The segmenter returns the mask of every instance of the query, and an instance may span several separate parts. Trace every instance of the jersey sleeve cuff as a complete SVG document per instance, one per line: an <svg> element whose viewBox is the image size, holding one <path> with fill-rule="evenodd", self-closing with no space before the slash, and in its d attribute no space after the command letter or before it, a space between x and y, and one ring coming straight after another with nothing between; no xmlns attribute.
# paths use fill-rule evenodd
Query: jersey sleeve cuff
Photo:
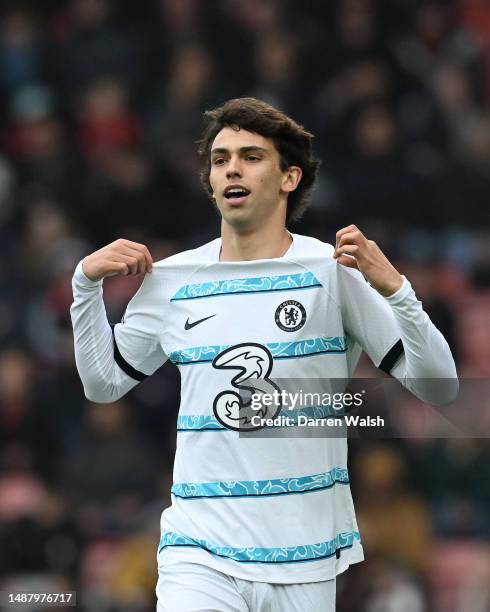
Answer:
<svg viewBox="0 0 490 612"><path fill-rule="evenodd" d="M406 277L402 275L403 279L402 285L395 293L390 296L384 298L391 306L396 305L403 301L410 293L412 290L411 284Z"/></svg>
<svg viewBox="0 0 490 612"><path fill-rule="evenodd" d="M81 260L76 267L73 278L74 282L78 285L87 288L91 288L98 287L102 286L103 280L94 281L88 278L83 271L82 263L83 265L83 260Z"/></svg>

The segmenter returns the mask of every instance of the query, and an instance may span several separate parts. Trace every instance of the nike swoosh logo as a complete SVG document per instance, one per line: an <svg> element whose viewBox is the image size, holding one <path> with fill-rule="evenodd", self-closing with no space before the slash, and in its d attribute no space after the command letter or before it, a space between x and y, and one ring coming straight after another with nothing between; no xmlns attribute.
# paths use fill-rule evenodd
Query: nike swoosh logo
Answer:
<svg viewBox="0 0 490 612"><path fill-rule="evenodd" d="M189 319L188 317L186 322L184 327L186 331L187 330L191 329L197 325L217 315L215 314L208 316L198 320L191 323L190 324Z"/></svg>

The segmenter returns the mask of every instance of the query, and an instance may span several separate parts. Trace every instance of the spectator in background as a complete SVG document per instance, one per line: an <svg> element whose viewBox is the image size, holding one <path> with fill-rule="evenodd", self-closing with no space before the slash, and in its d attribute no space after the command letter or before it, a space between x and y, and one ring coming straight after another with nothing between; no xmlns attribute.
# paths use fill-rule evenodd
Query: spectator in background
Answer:
<svg viewBox="0 0 490 612"><path fill-rule="evenodd" d="M88 175L81 190L83 223L91 232L91 237L96 244L103 240L103 236L140 232L145 224L155 228L160 235L166 226L178 231L179 215L174 207L169 206L169 200L177 199L174 192L179 193L179 182L175 172L162 170L141 149L142 125L129 104L129 92L122 82L113 78L97 79L86 91L80 112L78 125L80 146L84 152ZM166 144L172 141L166 134L160 134ZM96 225L92 222L96 216L98 220ZM135 217L134 210L140 211Z"/></svg>
<svg viewBox="0 0 490 612"><path fill-rule="evenodd" d="M292 33L278 31L269 33L258 41L254 48L254 64L256 79L256 87L249 93L279 108L294 112L297 98L294 94L298 76L298 62L297 41Z"/></svg>
<svg viewBox="0 0 490 612"><path fill-rule="evenodd" d="M99 163L103 162L119 149L130 149L137 145L140 138L140 126L137 118L129 107L129 92L122 82L112 77L98 78L88 86L84 93L78 121L78 128L81 148L85 155L87 161L96 167Z"/></svg>
<svg viewBox="0 0 490 612"><path fill-rule="evenodd" d="M420 2L412 14L407 16L412 18L413 28L405 28L405 36L400 36L394 46L395 57L399 63L407 72L428 85L436 69L443 63L447 63L459 66L466 72L470 79L472 90L477 99L482 103L484 94L484 67L482 49L474 34L456 19L458 2L454 0L429 0L425 2Z"/></svg>
<svg viewBox="0 0 490 612"><path fill-rule="evenodd" d="M22 86L39 80L43 73L44 47L38 26L33 16L27 9L17 7L6 10L0 23L0 93L7 94Z"/></svg>
<svg viewBox="0 0 490 612"><path fill-rule="evenodd" d="M79 534L66 512L65 501L56 493L49 490L33 468L32 456L27 445L14 443L4 446L0 458L0 536L2 544L0 548L0 573L3 575L19 573L19 577L24 576L24 585L28 577L28 573L36 573L41 577L49 573L66 578L74 578L78 566L80 539Z"/></svg>
<svg viewBox="0 0 490 612"><path fill-rule="evenodd" d="M10 123L6 132L6 149L10 156L16 163L20 181L24 184L32 184L41 185L56 197L71 204L73 197L73 185L77 183L80 177L79 162L66 133L66 127L61 118L57 113L55 95L49 87L42 83L34 83L18 88L11 97L9 108ZM70 206L72 212L75 207Z"/></svg>
<svg viewBox="0 0 490 612"><path fill-rule="evenodd" d="M194 45L178 46L174 51L171 74L166 82L158 81L156 88L156 94L148 109L147 140L149 147L156 159L176 173L187 176L197 173L199 166L197 157L187 135L195 130L198 134L198 110L207 104L217 93L213 93L215 70L212 57L206 48Z"/></svg>
<svg viewBox="0 0 490 612"><path fill-rule="evenodd" d="M0 354L0 448L4 449L17 447L26 449L23 456L28 456L28 463L29 469L47 479L52 478L56 472L56 456L61 452L61 440L58 436L60 429L60 423L56 421L56 416L50 408L44 409L42 404L38 400L39 386L34 376L34 361L22 351L14 349L9 349Z"/></svg>
<svg viewBox="0 0 490 612"><path fill-rule="evenodd" d="M218 71L219 77L218 81L220 87L225 89L220 95L216 102L248 92L257 80L254 64L254 49L265 39L271 36L286 36L284 32L284 3L277 0L250 0L246 2L221 2L215 14L215 22L212 28L213 40L221 40L219 45L210 45ZM240 66L237 70L236 58L240 58Z"/></svg>
<svg viewBox="0 0 490 612"><path fill-rule="evenodd" d="M206 37L203 28L203 19L205 15L202 3L197 0L156 0L157 7L158 19L163 30L160 44L166 45L169 51L174 51L180 47L194 44L199 41L206 44Z"/></svg>
<svg viewBox="0 0 490 612"><path fill-rule="evenodd" d="M53 77L65 97L75 103L81 87L85 87L99 77L111 75L132 85L139 83L139 78L146 73L142 69L142 55L139 42L114 25L114 0L70 0L67 13L58 15L57 42L52 62L54 66Z"/></svg>
<svg viewBox="0 0 490 612"><path fill-rule="evenodd" d="M434 98L439 105L442 117L446 124L447 136L447 152L444 156L442 165L436 176L436 183L439 194L440 214L444 211L444 217L448 223L490 226L488 216L485 212L487 203L486 194L490 186L490 121L487 110L479 104L469 74L462 66L455 64L440 64L434 72L433 89Z"/></svg>
<svg viewBox="0 0 490 612"><path fill-rule="evenodd" d="M390 225L390 235L402 229L410 221L417 223L423 209L425 223L434 223L429 208L427 208L428 196L425 185L409 165L403 154L403 140L398 121L392 109L382 101L372 100L352 109L347 122L347 146L344 150L345 155L337 168L337 172L345 218L355 216L363 227L378 225L380 220Z"/></svg>
<svg viewBox="0 0 490 612"><path fill-rule="evenodd" d="M129 405L123 400L100 407L94 404L87 404L84 423L80 434L73 439L64 462L60 484L75 509L78 520L83 529L95 532L101 528L118 530L128 525L132 517L148 499L152 499L155 489L155 475L153 455L153 449L147 447L141 435L130 427L130 418Z"/></svg>
<svg viewBox="0 0 490 612"><path fill-rule="evenodd" d="M372 2L372 0L338 0L330 3L312 3L311 11L318 16L310 25L311 32L305 56L306 62L304 66L306 81L316 93L325 81L333 80L339 73L347 70L352 66L366 60L366 57L377 62L382 58L388 59L389 55L386 51L386 44L381 35L379 3ZM329 35L324 35L326 27ZM319 69L321 65L321 76Z"/></svg>
<svg viewBox="0 0 490 612"><path fill-rule="evenodd" d="M461 439L441 439L429 444L421 444L414 454L414 474L420 490L430 502L436 534L456 538L473 537L478 540L483 539L490 534L490 518L486 506L490 497L490 486L488 478L482 478L482 474L486 474L490 468L490 455L488 444L482 439L459 438Z"/></svg>
<svg viewBox="0 0 490 612"><path fill-rule="evenodd" d="M205 236L210 234L214 219L212 208L206 200L198 183L188 179L198 176L199 160L189 134L199 132L200 109L214 103L219 95L215 82L216 73L213 58L208 49L194 44L175 47L171 72L167 80L159 79L156 84L153 98L146 108L145 138L147 149L156 168L156 186L154 204L148 206L148 217L154 221L160 237L185 239L190 240L195 231L203 232Z"/></svg>
<svg viewBox="0 0 490 612"><path fill-rule="evenodd" d="M394 565L408 568L417 576L422 576L427 564L431 540L428 510L421 497L408 489L405 477L407 468L399 451L392 447L379 445L365 450L356 459L354 482L358 483L358 520L365 544L367 557L374 559L384 559Z"/></svg>

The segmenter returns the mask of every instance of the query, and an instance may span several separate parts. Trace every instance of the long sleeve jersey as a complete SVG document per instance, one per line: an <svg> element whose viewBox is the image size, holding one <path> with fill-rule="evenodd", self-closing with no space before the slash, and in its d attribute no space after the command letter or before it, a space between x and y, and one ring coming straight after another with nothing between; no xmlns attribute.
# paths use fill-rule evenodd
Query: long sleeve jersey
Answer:
<svg viewBox="0 0 490 612"><path fill-rule="evenodd" d="M171 504L162 514L158 559L160 563L182 559L204 564L239 578L277 583L313 582L330 579L364 557L350 490L345 437L292 437L269 438L245 436L228 424L240 413L239 382L247 379L247 368L254 367L254 375L266 379L350 379L363 349L377 367L392 375L423 401L441 406L454 400L458 390L457 374L448 344L426 314L406 278L397 293L385 299L370 286L358 271L342 266L332 259L333 247L313 238L293 234L292 246L282 258L239 262L219 262L220 239L156 263L125 311L123 321L111 329L104 310L102 283L88 280L79 263L73 279L74 300L71 311L75 340L75 357L86 395L92 402L114 402L169 360L181 371L181 393ZM446 385L430 386L428 379L449 379ZM229 394L236 399L231 402L220 401Z"/></svg>

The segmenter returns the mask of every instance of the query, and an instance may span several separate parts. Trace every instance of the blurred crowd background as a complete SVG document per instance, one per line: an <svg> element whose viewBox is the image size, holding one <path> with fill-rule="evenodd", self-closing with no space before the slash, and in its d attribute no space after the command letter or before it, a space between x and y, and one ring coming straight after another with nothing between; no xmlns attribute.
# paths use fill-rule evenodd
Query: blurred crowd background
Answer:
<svg viewBox="0 0 490 612"><path fill-rule="evenodd" d="M85 400L75 367L69 310L73 269L82 256L120 237L147 243L155 261L218 236L220 221L199 184L195 142L201 133L203 111L242 94L257 96L284 109L315 134L316 153L323 161L312 207L292 230L332 242L339 227L354 222L373 238L411 280L430 315L449 341L462 377L490 377L490 111L490 5L488 0L73 0L1 0L0 19L0 589L78 590L79 609L95 612L144 612L154 609L155 562L160 512L168 505L179 394L178 370L167 365L118 403L98 407ZM367 559L338 579L339 612L487 612L490 608L490 500L488 439L457 437L450 439L409 438L350 442L350 465L354 496ZM113 278L104 283L108 318L116 322L142 279ZM371 372L364 362L359 372Z"/></svg>

